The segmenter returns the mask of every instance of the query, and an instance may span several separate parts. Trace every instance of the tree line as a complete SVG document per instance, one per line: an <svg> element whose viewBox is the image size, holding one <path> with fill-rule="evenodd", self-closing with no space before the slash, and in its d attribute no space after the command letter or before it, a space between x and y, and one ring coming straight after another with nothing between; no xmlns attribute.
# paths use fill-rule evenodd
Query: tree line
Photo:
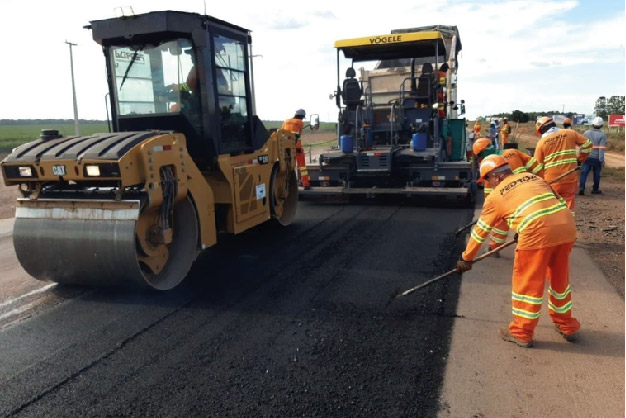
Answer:
<svg viewBox="0 0 626 418"><path fill-rule="evenodd" d="M612 96L608 99L604 96L600 96L596 101L594 108L594 114L601 117L605 120L607 120L609 115L625 115L625 96ZM514 122L525 123L531 121L535 121L539 117L547 115L562 114L563 112L559 110L551 110L539 112L526 112L519 110L515 110L510 113L503 113L496 115L501 118L505 117ZM571 118L581 112L566 112L564 115Z"/></svg>
<svg viewBox="0 0 626 418"><path fill-rule="evenodd" d="M38 125L47 124L52 125L73 124L75 120L71 119L0 119L0 126L30 125ZM108 122L105 120L93 120L79 119L79 123L82 125L97 124L105 124Z"/></svg>

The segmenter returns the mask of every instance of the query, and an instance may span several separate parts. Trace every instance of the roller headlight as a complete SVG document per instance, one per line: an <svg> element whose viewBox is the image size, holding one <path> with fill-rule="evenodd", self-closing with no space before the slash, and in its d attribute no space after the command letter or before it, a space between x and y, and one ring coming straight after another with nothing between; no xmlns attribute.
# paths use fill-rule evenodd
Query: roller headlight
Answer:
<svg viewBox="0 0 626 418"><path fill-rule="evenodd" d="M89 177L100 177L101 174L99 166L95 165L88 165L85 167L86 173L86 175Z"/></svg>

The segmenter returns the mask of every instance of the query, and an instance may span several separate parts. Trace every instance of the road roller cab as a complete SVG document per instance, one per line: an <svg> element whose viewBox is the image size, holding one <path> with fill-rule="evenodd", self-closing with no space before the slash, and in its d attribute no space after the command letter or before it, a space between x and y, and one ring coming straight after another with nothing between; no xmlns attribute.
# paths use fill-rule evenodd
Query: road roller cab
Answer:
<svg viewBox="0 0 626 418"><path fill-rule="evenodd" d="M262 146L268 138L268 133L256 115L252 85L251 39L249 30L212 17L189 13L167 11L113 19L92 21L90 25L94 40L102 45L107 62L109 89L111 93L111 112L115 131L171 130L185 134L191 156L200 169L215 168L215 156L227 153L234 154L250 152Z"/></svg>
<svg viewBox="0 0 626 418"><path fill-rule="evenodd" d="M171 289L184 278L199 251L216 243L219 232L238 233L273 218L285 226L294 219L297 201L297 182L295 172L295 139L292 133L280 130L270 135L256 115L252 82L251 36L248 30L215 18L192 13L165 11L90 22L90 28L95 41L101 45L106 59L113 132L85 136L63 137L47 129L40 138L16 148L2 163L5 185L19 185L23 198L17 200L14 244L19 261L32 277L65 283L99 285L136 285L159 289Z"/></svg>

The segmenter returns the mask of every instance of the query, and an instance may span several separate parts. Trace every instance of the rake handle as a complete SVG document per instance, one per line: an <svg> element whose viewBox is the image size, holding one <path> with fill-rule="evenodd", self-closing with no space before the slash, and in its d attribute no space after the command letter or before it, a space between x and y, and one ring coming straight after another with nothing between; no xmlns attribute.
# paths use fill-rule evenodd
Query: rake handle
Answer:
<svg viewBox="0 0 626 418"><path fill-rule="evenodd" d="M433 283L449 276L460 271L456 268L441 275L427 281L417 286L407 290L395 296L396 298L408 295L424 287L428 286ZM476 258L472 262L472 264L481 261L481 260L501 251L503 249L515 243L515 240L511 240L487 252Z"/></svg>

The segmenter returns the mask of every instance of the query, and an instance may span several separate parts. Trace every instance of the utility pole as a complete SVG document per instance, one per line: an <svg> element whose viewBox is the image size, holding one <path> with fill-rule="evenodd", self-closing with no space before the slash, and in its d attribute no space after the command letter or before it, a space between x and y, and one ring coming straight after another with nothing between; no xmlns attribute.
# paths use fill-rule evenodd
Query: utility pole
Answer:
<svg viewBox="0 0 626 418"><path fill-rule="evenodd" d="M72 43L66 40L65 43L68 44L70 53L70 59L71 75L72 81L73 103L74 118L75 134L76 136L80 136L80 132L78 116L78 109L77 105L76 92L74 78L73 63L73 59L72 46L77 46L77 44Z"/></svg>

